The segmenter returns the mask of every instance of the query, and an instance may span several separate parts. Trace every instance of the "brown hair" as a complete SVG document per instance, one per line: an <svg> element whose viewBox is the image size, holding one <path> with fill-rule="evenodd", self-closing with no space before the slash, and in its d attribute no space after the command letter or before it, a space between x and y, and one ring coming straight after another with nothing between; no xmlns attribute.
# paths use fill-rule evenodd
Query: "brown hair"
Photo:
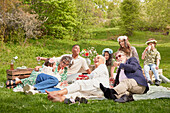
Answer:
<svg viewBox="0 0 170 113"><path fill-rule="evenodd" d="M122 51L126 53L126 55L130 56L131 50L131 46L128 40L124 39L123 39L125 47L123 47L120 45L120 41L119 44L120 46L119 51Z"/></svg>
<svg viewBox="0 0 170 113"><path fill-rule="evenodd" d="M46 59L44 65L48 67L48 66L52 67L54 63L51 63L49 62L50 58L47 58L47 61Z"/></svg>
<svg viewBox="0 0 170 113"><path fill-rule="evenodd" d="M68 63L69 61L69 69L73 64L73 62L72 57L68 56L63 56L60 61L60 62L64 60L65 59Z"/></svg>

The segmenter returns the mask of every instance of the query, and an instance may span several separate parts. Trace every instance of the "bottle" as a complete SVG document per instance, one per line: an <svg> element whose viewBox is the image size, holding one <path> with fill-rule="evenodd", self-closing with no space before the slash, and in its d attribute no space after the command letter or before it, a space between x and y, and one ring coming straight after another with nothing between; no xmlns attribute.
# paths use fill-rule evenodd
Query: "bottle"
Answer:
<svg viewBox="0 0 170 113"><path fill-rule="evenodd" d="M14 64L12 62L10 65L10 70L14 70Z"/></svg>

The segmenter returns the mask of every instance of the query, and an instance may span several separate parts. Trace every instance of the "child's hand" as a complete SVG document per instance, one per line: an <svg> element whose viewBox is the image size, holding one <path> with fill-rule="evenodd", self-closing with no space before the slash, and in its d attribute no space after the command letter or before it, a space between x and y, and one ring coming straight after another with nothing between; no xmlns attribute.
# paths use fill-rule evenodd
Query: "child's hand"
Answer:
<svg viewBox="0 0 170 113"><path fill-rule="evenodd" d="M157 71L159 68L157 65L156 67Z"/></svg>

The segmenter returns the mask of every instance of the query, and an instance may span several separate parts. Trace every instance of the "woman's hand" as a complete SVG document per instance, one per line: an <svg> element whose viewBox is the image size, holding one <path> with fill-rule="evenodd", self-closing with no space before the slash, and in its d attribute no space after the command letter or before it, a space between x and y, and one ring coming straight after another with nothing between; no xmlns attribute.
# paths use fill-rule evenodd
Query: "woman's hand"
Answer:
<svg viewBox="0 0 170 113"><path fill-rule="evenodd" d="M36 71L39 71L39 68L43 67L41 66L37 66L33 69Z"/></svg>
<svg viewBox="0 0 170 113"><path fill-rule="evenodd" d="M64 86L62 87L68 86L68 82L66 81L64 81L60 83L60 86Z"/></svg>
<svg viewBox="0 0 170 113"><path fill-rule="evenodd" d="M61 68L58 73L61 74L64 72L64 69Z"/></svg>

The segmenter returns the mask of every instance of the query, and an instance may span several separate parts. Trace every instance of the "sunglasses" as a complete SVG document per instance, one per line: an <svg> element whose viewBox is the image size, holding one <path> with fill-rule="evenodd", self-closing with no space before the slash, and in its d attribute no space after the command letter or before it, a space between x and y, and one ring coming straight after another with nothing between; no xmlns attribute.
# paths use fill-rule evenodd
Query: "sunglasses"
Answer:
<svg viewBox="0 0 170 113"><path fill-rule="evenodd" d="M117 59L123 55L119 55L115 57L117 58L115 59Z"/></svg>
<svg viewBox="0 0 170 113"><path fill-rule="evenodd" d="M62 61L64 65L68 65L66 66L70 65L68 64L64 61Z"/></svg>

